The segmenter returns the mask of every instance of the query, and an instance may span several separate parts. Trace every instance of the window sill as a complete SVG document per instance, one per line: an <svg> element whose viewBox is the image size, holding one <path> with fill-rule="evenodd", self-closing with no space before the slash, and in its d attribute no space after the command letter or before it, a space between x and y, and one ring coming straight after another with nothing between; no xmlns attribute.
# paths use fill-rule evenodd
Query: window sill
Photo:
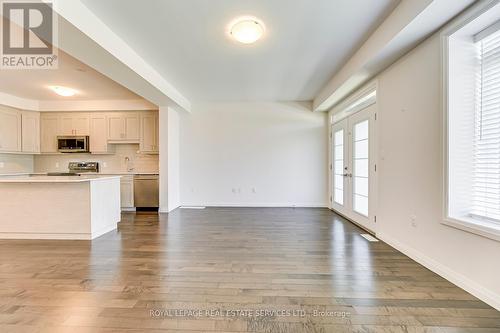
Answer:
<svg viewBox="0 0 500 333"><path fill-rule="evenodd" d="M495 240L500 242L500 226L495 223L481 220L477 220L469 217L464 217L462 221L454 218L448 217L442 223L442 224L462 230L468 232L485 237L490 239Z"/></svg>

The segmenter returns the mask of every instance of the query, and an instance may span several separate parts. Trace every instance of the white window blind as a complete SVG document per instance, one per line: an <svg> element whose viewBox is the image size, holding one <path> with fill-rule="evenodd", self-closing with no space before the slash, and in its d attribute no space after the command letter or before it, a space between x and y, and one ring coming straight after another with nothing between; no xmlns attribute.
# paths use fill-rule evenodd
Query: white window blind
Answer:
<svg viewBox="0 0 500 333"><path fill-rule="evenodd" d="M477 105L475 117L473 164L472 216L484 218L500 224L500 30L477 42L480 60L480 66Z"/></svg>

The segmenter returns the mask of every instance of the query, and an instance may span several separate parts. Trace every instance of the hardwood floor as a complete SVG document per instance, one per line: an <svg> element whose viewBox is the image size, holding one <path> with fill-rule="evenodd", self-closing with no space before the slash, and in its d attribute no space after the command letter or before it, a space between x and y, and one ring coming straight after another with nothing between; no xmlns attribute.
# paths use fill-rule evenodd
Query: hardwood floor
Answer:
<svg viewBox="0 0 500 333"><path fill-rule="evenodd" d="M0 332L174 332L416 332L500 332L500 313L382 242L371 243L360 236L361 230L326 209L208 208L203 210L178 210L167 216L147 213L125 214L117 232L111 232L93 241L0 240Z"/></svg>

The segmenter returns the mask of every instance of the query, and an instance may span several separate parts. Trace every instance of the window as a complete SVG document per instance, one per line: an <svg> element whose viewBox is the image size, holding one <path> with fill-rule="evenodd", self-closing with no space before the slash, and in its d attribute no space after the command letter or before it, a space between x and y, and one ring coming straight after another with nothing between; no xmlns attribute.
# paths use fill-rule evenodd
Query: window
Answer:
<svg viewBox="0 0 500 333"><path fill-rule="evenodd" d="M343 196L344 192L344 179L343 175L344 171L344 130L340 129L334 133L334 143L333 141L334 149L334 154L333 158L334 162L334 200L337 204L342 205L344 204L344 200Z"/></svg>
<svg viewBox="0 0 500 333"><path fill-rule="evenodd" d="M475 119L473 159L473 186L472 197L473 203L471 213L472 217L488 219L493 222L500 223L500 31L498 31L476 43L478 50L480 69L477 74L479 79Z"/></svg>
<svg viewBox="0 0 500 333"><path fill-rule="evenodd" d="M484 3L478 5L448 26L442 33L444 67L443 65L445 99L446 131L446 186L445 190L446 216L442 223L500 241L500 3Z"/></svg>
<svg viewBox="0 0 500 333"><path fill-rule="evenodd" d="M365 216L368 216L369 184L369 136L369 120L364 120L354 125L353 130L353 138L354 142L353 147L353 179L354 183L353 194L353 210Z"/></svg>

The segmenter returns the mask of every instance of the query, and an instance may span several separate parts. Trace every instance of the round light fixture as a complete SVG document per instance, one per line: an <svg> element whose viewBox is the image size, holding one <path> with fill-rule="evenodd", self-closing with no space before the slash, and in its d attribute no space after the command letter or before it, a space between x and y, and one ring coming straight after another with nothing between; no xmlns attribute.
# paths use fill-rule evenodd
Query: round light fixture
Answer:
<svg viewBox="0 0 500 333"><path fill-rule="evenodd" d="M76 93L77 92L73 89L65 87L59 86L51 86L50 89L54 91L57 94L64 97L70 97L75 95Z"/></svg>
<svg viewBox="0 0 500 333"><path fill-rule="evenodd" d="M260 39L263 35L265 31L264 25L261 21L256 18L252 17L242 17L235 20L231 23L229 32L232 37L239 42L246 44L251 44L255 42Z"/></svg>

